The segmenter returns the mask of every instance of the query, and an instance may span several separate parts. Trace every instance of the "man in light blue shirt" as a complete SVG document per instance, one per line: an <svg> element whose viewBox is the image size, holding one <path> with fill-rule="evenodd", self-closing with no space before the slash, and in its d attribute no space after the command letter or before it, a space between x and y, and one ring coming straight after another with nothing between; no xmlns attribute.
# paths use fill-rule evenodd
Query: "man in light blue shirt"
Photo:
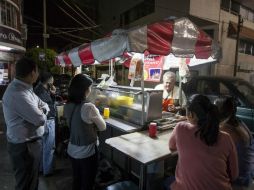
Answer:
<svg viewBox="0 0 254 190"><path fill-rule="evenodd" d="M44 133L44 125L46 121L46 114L49 110L48 105L39 99L37 95L33 91L33 83L38 79L38 68L35 62L25 57L19 60L16 64L16 78L10 83L3 96L3 109L5 121L7 128L7 132L8 150L15 174L16 183L15 190L38 190L39 169L42 147L41 138Z"/></svg>

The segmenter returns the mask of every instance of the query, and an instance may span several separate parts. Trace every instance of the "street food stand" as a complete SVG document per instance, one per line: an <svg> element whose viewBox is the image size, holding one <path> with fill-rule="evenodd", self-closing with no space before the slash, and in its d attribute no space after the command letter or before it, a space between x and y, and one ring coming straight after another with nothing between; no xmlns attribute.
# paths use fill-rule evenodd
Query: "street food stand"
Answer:
<svg viewBox="0 0 254 190"><path fill-rule="evenodd" d="M183 18L175 20L166 20L127 30L119 29L113 31L111 35L94 41L88 44L84 44L67 52L61 53L56 59L56 64L65 65L73 64L74 66L95 64L95 61L100 62L121 56L126 52L146 53L154 55L171 55L175 57L187 58L206 59L211 57L216 60L221 56L220 48L217 43L210 38L205 32L200 29L187 18ZM141 163L140 189L146 189L144 177L147 164L166 158L172 154L168 149L168 139L171 131L166 131L159 133L156 139L152 139L148 137L147 132L138 132L142 129L152 120L163 122L161 113L162 91L158 91L144 88L144 72L141 73L141 84L140 88L115 86L104 89L95 87L94 102L101 110L105 106L110 107L112 118L105 120L109 126L119 129L123 133L112 134L112 130L106 141L107 144L123 153L126 156L132 158Z"/></svg>
<svg viewBox="0 0 254 190"><path fill-rule="evenodd" d="M84 44L78 47L74 48L67 52L62 52L56 59L56 63L63 66L72 64L75 66L86 65L90 65L107 60L122 56L127 52L146 53L153 55L161 55L166 56L170 55L176 57L186 58L207 59L212 58L215 60L221 57L221 53L219 45L187 18L182 18L174 20L166 20L142 26L129 29L130 30L118 29L114 30L110 35L87 44ZM145 123L145 115L144 90L144 72L142 72L140 89L142 92L142 123Z"/></svg>

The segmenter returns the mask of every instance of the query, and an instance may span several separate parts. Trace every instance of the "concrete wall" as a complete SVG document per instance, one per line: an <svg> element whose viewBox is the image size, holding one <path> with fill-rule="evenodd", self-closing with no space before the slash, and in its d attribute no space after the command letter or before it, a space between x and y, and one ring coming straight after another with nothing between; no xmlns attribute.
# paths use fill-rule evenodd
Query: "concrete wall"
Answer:
<svg viewBox="0 0 254 190"><path fill-rule="evenodd" d="M99 3L99 10L98 12L100 13L99 18L100 23L104 31L110 32L112 29L119 28L120 24L120 14L130 9L136 5L144 1L142 0L111 0L110 4L108 0L100 0ZM189 0L178 0L177 2L174 0L155 0L155 12L148 15L132 23L128 26L126 27L131 27L139 25L142 25L164 19L169 17L172 16L178 17L187 16L189 12Z"/></svg>
<svg viewBox="0 0 254 190"><path fill-rule="evenodd" d="M120 24L120 14L126 11L143 1L144 0L127 0L129 1L123 0L99 0L99 6L98 10L99 16L99 21L103 31L101 32L110 32L112 29L119 28Z"/></svg>
<svg viewBox="0 0 254 190"><path fill-rule="evenodd" d="M226 75L233 76L234 60L235 50L236 44L236 40L227 37L227 33L228 29L229 21L237 22L237 17L233 15L233 16L227 12L221 10L220 15L221 21L220 19L219 34L218 39L222 47L222 57L223 57L219 64L216 67L216 75Z"/></svg>
<svg viewBox="0 0 254 190"><path fill-rule="evenodd" d="M217 23L219 22L220 3L220 0L190 0L190 15L198 17L203 19L207 19Z"/></svg>
<svg viewBox="0 0 254 190"><path fill-rule="evenodd" d="M238 17L225 11L221 10L220 15L219 37L219 40L222 46L223 53L223 57L221 61L217 66L216 71L216 75L224 75L233 76L235 60L236 39L230 38L227 36L229 22L231 21L235 23L238 23ZM238 56L238 65L241 69L245 69L247 68L251 70L254 69L254 60L254 56L239 53ZM238 73L237 71L237 76L244 79L248 81L250 80L250 72L240 71ZM254 30L254 23L250 22L251 21L244 20L244 22L243 26L251 29Z"/></svg>

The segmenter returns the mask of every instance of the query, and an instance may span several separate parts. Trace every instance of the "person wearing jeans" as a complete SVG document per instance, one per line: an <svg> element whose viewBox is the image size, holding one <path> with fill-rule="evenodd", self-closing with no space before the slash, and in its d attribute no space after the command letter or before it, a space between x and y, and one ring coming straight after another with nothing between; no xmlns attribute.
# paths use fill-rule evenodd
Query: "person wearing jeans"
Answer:
<svg viewBox="0 0 254 190"><path fill-rule="evenodd" d="M45 126L45 132L42 139L43 145L42 159L41 166L41 170L44 176L46 176L52 174L53 170L54 157L55 143L55 120L56 112L54 96L56 89L53 84L54 80L52 74L48 72L41 72L38 85L36 86L34 90L37 95L38 95L40 99L47 103L50 109L49 113L47 115L47 120Z"/></svg>

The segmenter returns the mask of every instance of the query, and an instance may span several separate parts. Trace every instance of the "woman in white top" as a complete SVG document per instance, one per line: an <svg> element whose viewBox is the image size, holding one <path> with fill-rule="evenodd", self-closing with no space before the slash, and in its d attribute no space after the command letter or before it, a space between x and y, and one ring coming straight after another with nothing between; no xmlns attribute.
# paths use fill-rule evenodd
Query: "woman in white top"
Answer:
<svg viewBox="0 0 254 190"><path fill-rule="evenodd" d="M97 167L97 145L98 140L97 131L102 131L106 129L106 124L95 105L89 102L86 102L86 98L91 91L92 80L87 75L77 74L72 80L68 90L68 94L69 98L67 103L64 108L64 115L67 120L68 125L70 129L70 141L67 150L68 154L71 158L72 162L73 174L73 189L78 190L92 190L93 188L96 175Z"/></svg>

